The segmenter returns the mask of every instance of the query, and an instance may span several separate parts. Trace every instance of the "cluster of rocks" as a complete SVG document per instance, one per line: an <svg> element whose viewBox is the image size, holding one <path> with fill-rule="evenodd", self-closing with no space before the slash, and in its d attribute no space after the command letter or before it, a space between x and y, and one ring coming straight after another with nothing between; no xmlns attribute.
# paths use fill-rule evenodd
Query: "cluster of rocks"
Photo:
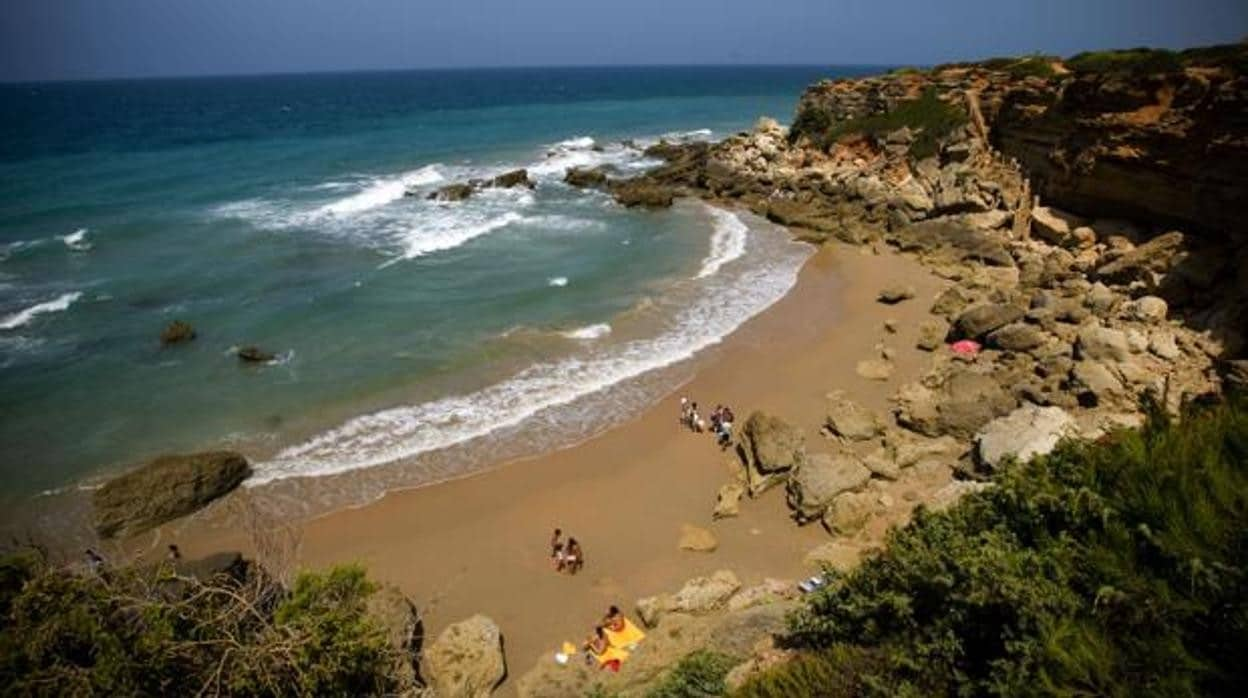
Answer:
<svg viewBox="0 0 1248 698"><path fill-rule="evenodd" d="M524 187L532 190L536 185L529 176L527 170L522 168L504 173L490 179L472 179L466 182L459 182L446 185L426 195L426 199L438 201L463 201L482 189L493 188L507 188ZM408 196L419 196L419 190L411 189L404 193Z"/></svg>
<svg viewBox="0 0 1248 698"><path fill-rule="evenodd" d="M766 579L756 585L746 586L730 570L719 570L708 576L690 579L677 592L639 599L636 605L637 614L647 628L647 637L630 655L623 672L612 674L585 666L580 661L561 666L543 659L518 681L518 694L527 698L560 698L564 696L604 693L612 695L644 695L647 688L660 679L682 658L694 651L710 646L727 655L744 658L728 675L729 688L737 688L751 676L788 657L787 651L776 649L773 638L785 629L785 616L796 607L797 584L789 580Z"/></svg>
<svg viewBox="0 0 1248 698"><path fill-rule="evenodd" d="M671 145L654 154L666 163L633 179L609 185L735 202L790 228L802 239L890 247L917 258L948 284L936 298L915 301L915 290L902 286L880 289L880 303L930 302L930 317L918 327L916 346L932 355L920 379L899 387L886 414L866 410L839 394L830 396L825 442L808 447L801 429L772 414L754 413L743 423L738 448L743 474L718 492L713 517L735 516L741 499L782 484L797 521L820 521L837 534L851 535L875 516L910 508L916 503L945 504L978 485L952 479L986 479L1007 460L1049 452L1062 438L1091 438L1141 421L1141 395L1150 394L1175 411L1184 399L1221 389L1223 381L1246 372L1241 360L1248 285L1239 270L1248 267L1244 244L1225 228L1209 232L1219 219L1154 202L1125 205L1126 188L1097 193L1095 181L1076 167L1058 184L1051 169L1037 174L1028 157L1011 158L1047 143L1052 161L1076 134L1093 139L1082 121L1054 136L1057 121L1085 119L1089 110L1110 108L1107 94L1122 87L1122 77L1079 76L1045 82L969 65L944 70L825 82L808 89L799 106L798 132L764 118L751 130L713 145ZM1243 149L1246 138L1222 117L1202 114L1199 105L1245 91L1219 74L1208 78L1183 104L1159 93L1153 120L1099 114L1097 123L1124 123L1095 149L1102 160L1113 157L1111 145L1132 144L1135 174L1118 174L1119 181L1146 176L1152 161L1173 153L1165 131L1182 127L1190 152L1201 152L1205 138L1223 138L1213 149ZM833 124L887 112L929 90L966 113L966 122L941 134L933 155L913 155L923 126L873 134L850 134L831 144L810 137L808 110ZM858 375L881 382L893 376L891 349L858 362ZM1218 164L1213 194L1226 201L1227 163ZM1156 212L1148 226L1121 220L1123 212ZM1201 80L1187 73L1162 79L1161 87ZM1055 204L1067 203L1093 215L1077 215L1042 200L1051 194ZM1242 176L1234 181L1237 207L1248 197ZM959 339L975 342L965 354L948 350ZM1142 185L1133 197L1152 197Z"/></svg>

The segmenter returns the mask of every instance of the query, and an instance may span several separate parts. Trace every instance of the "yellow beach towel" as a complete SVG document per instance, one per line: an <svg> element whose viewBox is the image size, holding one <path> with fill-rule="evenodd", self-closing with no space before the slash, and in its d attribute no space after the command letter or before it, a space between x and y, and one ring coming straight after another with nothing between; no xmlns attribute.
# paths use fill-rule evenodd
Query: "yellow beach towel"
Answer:
<svg viewBox="0 0 1248 698"><path fill-rule="evenodd" d="M612 629L604 627L604 631L610 645L619 648L633 648L645 637L645 633L638 628L629 620L625 618L623 628L619 631L613 631Z"/></svg>

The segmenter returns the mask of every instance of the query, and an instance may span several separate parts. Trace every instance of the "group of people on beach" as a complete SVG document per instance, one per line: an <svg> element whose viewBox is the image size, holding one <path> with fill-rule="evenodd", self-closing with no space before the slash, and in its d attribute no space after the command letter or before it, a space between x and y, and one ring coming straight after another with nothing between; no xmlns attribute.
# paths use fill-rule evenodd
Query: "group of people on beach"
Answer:
<svg viewBox="0 0 1248 698"><path fill-rule="evenodd" d="M618 672L622 664L645 636L643 632L627 619L617 606L611 605L605 617L594 627L594 632L585 642L583 647L587 664L596 665L602 669Z"/></svg>
<svg viewBox="0 0 1248 698"><path fill-rule="evenodd" d="M724 449L732 444L732 430L735 419L735 415L730 407L723 405L716 405L710 416L709 429L716 437L718 444ZM680 422L692 431L699 433L707 431L708 426L698 410L698 403L686 396L682 396Z"/></svg>
<svg viewBox="0 0 1248 698"><path fill-rule="evenodd" d="M581 546L576 539L569 536L565 543L562 538L563 534L561 529L555 528L550 542L552 564L557 572L564 572L575 575L584 566L584 556Z"/></svg>

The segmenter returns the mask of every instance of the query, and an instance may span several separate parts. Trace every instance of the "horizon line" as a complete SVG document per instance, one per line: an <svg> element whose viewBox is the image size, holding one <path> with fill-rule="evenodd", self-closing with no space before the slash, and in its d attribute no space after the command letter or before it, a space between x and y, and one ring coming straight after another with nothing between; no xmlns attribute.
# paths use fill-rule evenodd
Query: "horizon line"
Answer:
<svg viewBox="0 0 1248 698"><path fill-rule="evenodd" d="M261 72L174 74L158 75L45 78L0 80L1 86L15 86L76 83L130 82L235 78L255 78L422 72L432 73L441 72L498 71L666 68L870 68L891 69L903 66L928 67L924 64L882 63L854 63L763 62L759 63L647 63L625 64L542 64L509 66L497 65L420 67L394 67L265 71Z"/></svg>

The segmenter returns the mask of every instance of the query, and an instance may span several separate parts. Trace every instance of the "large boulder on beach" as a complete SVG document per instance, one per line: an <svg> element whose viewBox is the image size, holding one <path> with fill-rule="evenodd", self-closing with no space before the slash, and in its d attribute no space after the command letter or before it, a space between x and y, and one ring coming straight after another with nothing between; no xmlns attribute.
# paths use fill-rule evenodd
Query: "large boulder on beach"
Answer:
<svg viewBox="0 0 1248 698"><path fill-rule="evenodd" d="M857 456L850 452L840 452L833 454L815 454L810 456L790 475L787 485L787 500L798 521L808 521L820 518L836 496L842 493L859 489L867 483L872 473Z"/></svg>
<svg viewBox="0 0 1248 698"><path fill-rule="evenodd" d="M395 693L399 695L414 695L420 686L416 668L416 659L420 652L423 635L422 622L412 602L396 587L387 585L380 588L367 598L366 614L382 629L387 641L396 652L392 675L397 683Z"/></svg>
<svg viewBox="0 0 1248 698"><path fill-rule="evenodd" d="M483 615L476 615L466 620L452 625L443 630L434 642L423 651L420 665L422 674L437 696L450 696L468 698L487 698L506 676L506 670L501 631L495 622Z"/></svg>
<svg viewBox="0 0 1248 698"><path fill-rule="evenodd" d="M1135 281L1150 282L1153 274L1168 272L1181 257L1185 246L1185 237L1181 232L1173 231L1158 236L1104 264L1097 268L1095 274L1097 278L1111 284L1128 284Z"/></svg>
<svg viewBox="0 0 1248 698"><path fill-rule="evenodd" d="M827 395L826 425L834 434L851 441L863 441L876 437L883 429L883 422L876 413L859 405L853 401L842 391L835 391Z"/></svg>
<svg viewBox="0 0 1248 698"><path fill-rule="evenodd" d="M1044 407L1033 405L1026 405L985 425L975 436L977 461L988 470L995 470L1008 458L1012 457L1024 462L1036 456L1050 453L1061 439L1073 434L1076 429L1075 420L1064 410L1056 406Z"/></svg>
<svg viewBox="0 0 1248 698"><path fill-rule="evenodd" d="M987 303L974 306L960 314L954 324L955 333L959 338L982 339L986 334L1022 319L1026 311L1017 306L1006 304Z"/></svg>
<svg viewBox="0 0 1248 698"><path fill-rule="evenodd" d="M162 346L168 346L188 342L196 338L196 330L188 323L181 320L174 320L167 325L161 332L160 339Z"/></svg>
<svg viewBox="0 0 1248 698"><path fill-rule="evenodd" d="M712 532L707 529L689 524L682 524L681 533L678 543L678 549L695 552L714 552L718 547L718 541Z"/></svg>
<svg viewBox="0 0 1248 698"><path fill-rule="evenodd" d="M169 455L160 457L141 467L111 480L96 491L93 497L96 531L104 538L135 534L194 512L234 489L251 474L251 467L242 455L229 451L216 451L184 455Z"/></svg>
<svg viewBox="0 0 1248 698"><path fill-rule="evenodd" d="M896 414L899 425L929 437L938 437L946 434L969 439L985 424L995 418L1007 414L1017 406L1017 400L990 375L967 369L954 371L945 376L935 388L919 383L913 383L902 387L896 398Z"/></svg>
<svg viewBox="0 0 1248 698"><path fill-rule="evenodd" d="M804 438L800 431L777 417L756 410L747 419L743 427L739 447L739 451L746 464L747 490L752 497L774 484L780 476L796 467L803 461L805 453Z"/></svg>

